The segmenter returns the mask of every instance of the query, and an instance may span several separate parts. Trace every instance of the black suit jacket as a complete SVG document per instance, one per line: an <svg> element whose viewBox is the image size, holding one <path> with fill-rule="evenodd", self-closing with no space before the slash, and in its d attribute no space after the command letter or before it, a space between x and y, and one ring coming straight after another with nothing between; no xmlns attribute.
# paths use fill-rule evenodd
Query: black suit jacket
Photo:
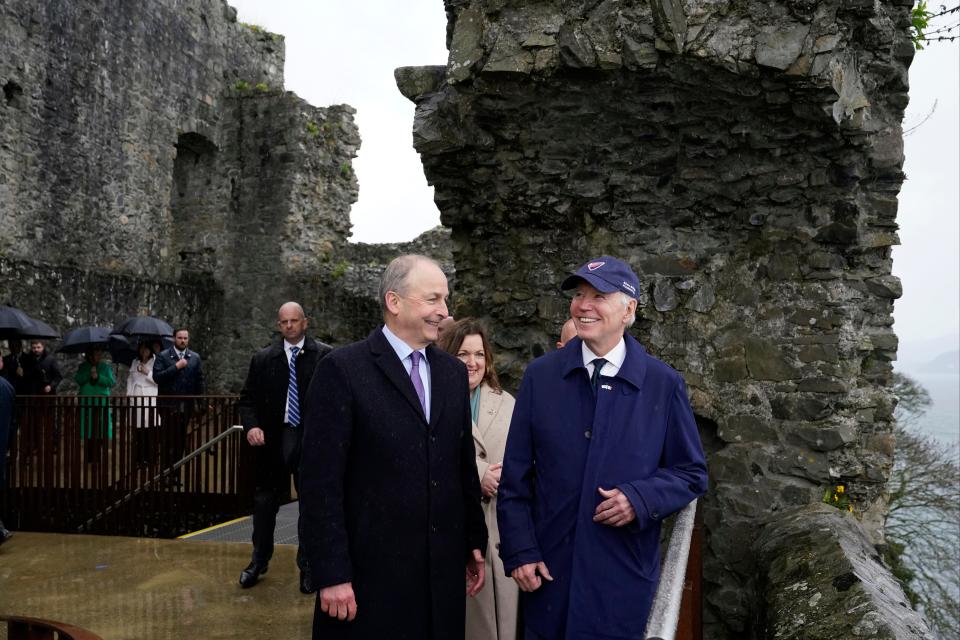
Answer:
<svg viewBox="0 0 960 640"><path fill-rule="evenodd" d="M252 356L239 403L240 420L246 432L257 426L264 431L265 445L256 448L258 485L262 485L274 474L284 474L289 485L289 474L285 473L280 445L280 429L284 426L289 379L289 365L282 338ZM318 361L333 348L306 336L303 347L296 360L296 372L301 412L301 416L305 415L308 388Z"/></svg>
<svg viewBox="0 0 960 640"><path fill-rule="evenodd" d="M175 368L178 358L175 348L171 347L161 351L155 358L153 372L153 377L158 386L159 395L202 395L205 391L204 378L202 368L202 362L198 353L188 349L184 352L188 362L187 366L182 369Z"/></svg>
<svg viewBox="0 0 960 640"><path fill-rule="evenodd" d="M351 624L337 621L315 609L314 638L442 640L463 637L465 563L471 549L486 550L487 538L473 444L466 370L460 361L432 345L427 348L431 385L431 420L427 423L408 373L379 328L365 340L336 350L320 361L309 389L300 478L303 539L316 586L323 587L352 581L359 615Z"/></svg>

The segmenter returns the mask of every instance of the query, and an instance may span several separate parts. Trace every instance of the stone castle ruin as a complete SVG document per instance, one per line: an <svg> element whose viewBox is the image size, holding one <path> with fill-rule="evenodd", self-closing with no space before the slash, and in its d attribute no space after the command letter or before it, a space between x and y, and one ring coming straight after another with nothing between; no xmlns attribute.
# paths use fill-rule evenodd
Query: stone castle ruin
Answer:
<svg viewBox="0 0 960 640"><path fill-rule="evenodd" d="M709 638L923 637L925 628L877 557L885 514L884 487L893 455L891 375L897 344L891 312L901 286L890 270L903 156L901 121L908 98L910 1L552 0L445 0L449 57L446 66L397 69L398 87L416 104L413 138L446 229L411 244L456 269L455 316L476 315L489 320L505 382L515 387L526 362L550 348L568 309L556 288L563 275L588 257L609 253L630 261L642 278L641 314L632 331L651 352L685 374L709 459L711 490L705 500L705 628ZM222 389L237 389L250 353L269 339L277 306L289 297L305 300L319 338L340 343L364 336L376 321L375 282L384 261L411 246L348 246L349 208L359 189L350 162L361 142L349 106L314 108L282 88L283 38L240 23L223 0L157 0L106 7L96 0L66 3L8 0L0 6L0 297L59 324L110 324L126 312L143 309L192 327ZM820 504L826 488L848 486L857 516Z"/></svg>
<svg viewBox="0 0 960 640"><path fill-rule="evenodd" d="M348 105L317 109L283 88L284 38L238 22L234 10L221 0L152 0L146 3L46 2L15 0L0 5L0 156L0 291L4 298L57 323L63 331L75 324L112 324L126 315L146 311L190 327L220 389L238 389L250 353L269 340L277 306L302 292L299 284L333 264L349 233L349 206L356 200L357 183L350 164L361 142Z"/></svg>
<svg viewBox="0 0 960 640"><path fill-rule="evenodd" d="M891 313L901 286L890 270L903 157L901 121L908 98L907 69L914 52L908 33L910 2L787 2L558 0L447 0L449 59L446 66L398 69L398 88L417 105L413 136L445 225L451 229L458 287L457 312L489 318L505 372L516 382L525 363L549 347L568 310L556 291L560 276L588 257L611 253L635 265L645 288L635 333L651 352L684 373L710 456L711 491L705 501L705 621L712 637L741 638L765 628L801 626L796 637L846 637L837 629L822 636L804 635L815 618L831 619L825 604L797 611L770 601L765 613L757 592L779 587L753 544L760 523L790 509L820 503L826 486L843 483L852 489L863 526L874 543L882 541L884 486L892 461L892 398L888 388L897 346ZM804 598L813 596L818 567L800 567L780 587L803 583Z"/></svg>

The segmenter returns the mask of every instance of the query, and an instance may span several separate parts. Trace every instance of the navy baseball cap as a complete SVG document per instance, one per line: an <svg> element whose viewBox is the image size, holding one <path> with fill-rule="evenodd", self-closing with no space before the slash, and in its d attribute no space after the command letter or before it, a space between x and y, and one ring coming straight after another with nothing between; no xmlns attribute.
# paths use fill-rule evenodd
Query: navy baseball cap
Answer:
<svg viewBox="0 0 960 640"><path fill-rule="evenodd" d="M621 292L634 299L638 299L640 286L639 279L632 269L625 262L610 256L602 256L585 263L563 281L560 288L564 290L575 288L581 279L586 282L602 293Z"/></svg>

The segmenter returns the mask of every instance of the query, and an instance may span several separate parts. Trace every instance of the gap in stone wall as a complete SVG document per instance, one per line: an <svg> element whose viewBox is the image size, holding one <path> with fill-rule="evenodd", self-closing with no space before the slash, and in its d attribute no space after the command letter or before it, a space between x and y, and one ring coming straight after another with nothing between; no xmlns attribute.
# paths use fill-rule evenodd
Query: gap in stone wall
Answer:
<svg viewBox="0 0 960 640"><path fill-rule="evenodd" d="M8 80L3 87L3 92L6 103L15 108L19 108L21 105L21 99L23 92L22 87L16 82L12 80Z"/></svg>

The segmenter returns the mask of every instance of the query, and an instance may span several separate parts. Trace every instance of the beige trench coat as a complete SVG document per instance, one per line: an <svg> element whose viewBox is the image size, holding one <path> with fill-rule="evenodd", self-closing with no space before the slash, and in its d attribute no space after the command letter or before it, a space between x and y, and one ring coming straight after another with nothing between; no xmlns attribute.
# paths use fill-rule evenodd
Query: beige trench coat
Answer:
<svg viewBox="0 0 960 640"><path fill-rule="evenodd" d="M506 576L498 551L500 539L496 520L496 496L491 499L484 498L483 506L489 535L489 542L485 560L485 586L475 598L467 598L465 640L515 640L517 633L518 588L512 578ZM476 462L481 480L488 467L495 463L502 463L510 423L515 403L515 398L505 391L498 394L484 382L481 387L477 422L473 424L473 436L477 455Z"/></svg>

